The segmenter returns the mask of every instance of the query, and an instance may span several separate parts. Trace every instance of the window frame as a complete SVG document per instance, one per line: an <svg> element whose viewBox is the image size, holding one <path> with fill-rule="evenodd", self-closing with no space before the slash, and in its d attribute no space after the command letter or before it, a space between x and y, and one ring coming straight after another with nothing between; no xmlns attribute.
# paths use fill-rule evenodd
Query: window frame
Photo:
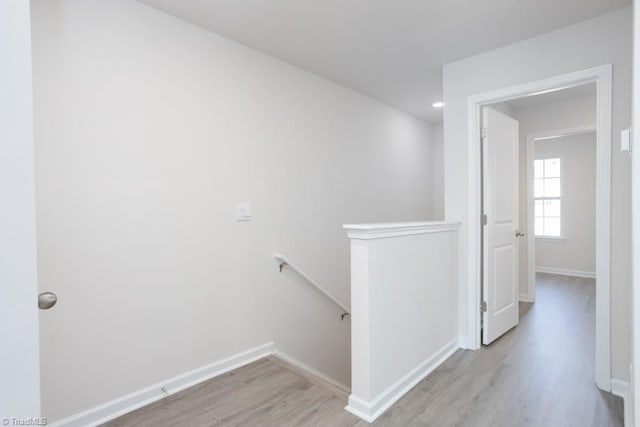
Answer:
<svg viewBox="0 0 640 427"><path fill-rule="evenodd" d="M564 166L565 162L563 156L557 155L543 155L545 156L535 157L532 164L533 172L533 183L534 187L533 196L533 227L535 239L557 241L565 240L565 224L564 220L565 216L564 201L565 196L564 191ZM535 182L536 178L535 171L535 162L539 160L546 161L544 160L559 159L560 163L560 172L559 176L560 182L560 195L557 197L535 197ZM560 200L560 236L540 235L535 234L535 222L536 218L535 211L535 205L538 200L544 201L545 200Z"/></svg>

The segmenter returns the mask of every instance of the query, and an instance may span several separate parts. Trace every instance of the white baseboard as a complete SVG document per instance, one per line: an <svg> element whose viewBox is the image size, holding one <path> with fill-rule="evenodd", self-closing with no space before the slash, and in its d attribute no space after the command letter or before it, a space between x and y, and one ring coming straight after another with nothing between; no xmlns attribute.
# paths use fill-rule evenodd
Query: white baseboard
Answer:
<svg viewBox="0 0 640 427"><path fill-rule="evenodd" d="M529 296L527 293L520 293L519 296L519 301L526 302L534 302Z"/></svg>
<svg viewBox="0 0 640 427"><path fill-rule="evenodd" d="M346 398L351 392L351 388L330 377L314 368L313 368L274 346L273 352L273 356L281 360L290 365L300 372L303 376L308 377L313 381L319 380L323 382L332 389Z"/></svg>
<svg viewBox="0 0 640 427"><path fill-rule="evenodd" d="M53 423L53 427L66 427L95 426L101 424L175 393L265 357L274 353L274 343L270 342L208 365L177 376L167 380L90 409L80 413Z"/></svg>
<svg viewBox="0 0 640 427"><path fill-rule="evenodd" d="M304 363L283 351L276 348L273 341L265 344L172 378L106 403L61 420L51 423L52 427L76 427L95 426L111 420L178 392L258 360L272 355L295 368L298 373L310 379L323 382L334 391L346 397L350 394L350 388Z"/></svg>
<svg viewBox="0 0 640 427"><path fill-rule="evenodd" d="M629 383L625 381L615 379L611 379L611 393L615 395L623 398L624 412L624 422L625 426L632 427L633 425L632 420L631 407L632 403L629 398Z"/></svg>
<svg viewBox="0 0 640 427"><path fill-rule="evenodd" d="M596 273L594 272L575 270L554 268L550 267L536 267L536 272L561 275L588 278L596 278Z"/></svg>
<svg viewBox="0 0 640 427"><path fill-rule="evenodd" d="M349 398L348 404L345 409L351 413L370 423L374 421L381 415L391 406L434 370L450 357L459 347L459 338L457 337L427 359L406 375L393 384L371 401L366 401L352 394Z"/></svg>
<svg viewBox="0 0 640 427"><path fill-rule="evenodd" d="M625 397L628 391L629 385L629 383L625 381L615 379L611 379L611 393L617 396L621 397Z"/></svg>
<svg viewBox="0 0 640 427"><path fill-rule="evenodd" d="M471 346L469 344L466 337L460 336L458 339L458 347L462 349L470 350L474 350L475 349Z"/></svg>

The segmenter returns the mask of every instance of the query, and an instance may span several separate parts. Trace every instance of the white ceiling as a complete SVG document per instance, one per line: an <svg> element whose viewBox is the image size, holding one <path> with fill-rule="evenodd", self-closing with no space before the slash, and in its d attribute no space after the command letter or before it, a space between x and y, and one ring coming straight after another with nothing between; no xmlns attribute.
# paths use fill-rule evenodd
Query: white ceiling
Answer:
<svg viewBox="0 0 640 427"><path fill-rule="evenodd" d="M631 0L317 0L139 0L146 4L332 80L429 121L439 121L442 113L430 105L442 97L441 65L591 18L629 4Z"/></svg>
<svg viewBox="0 0 640 427"><path fill-rule="evenodd" d="M560 102L572 99L590 96L596 98L596 83L589 83L564 89L547 92L546 93L519 98L504 102L504 104L508 105L511 109L516 110Z"/></svg>

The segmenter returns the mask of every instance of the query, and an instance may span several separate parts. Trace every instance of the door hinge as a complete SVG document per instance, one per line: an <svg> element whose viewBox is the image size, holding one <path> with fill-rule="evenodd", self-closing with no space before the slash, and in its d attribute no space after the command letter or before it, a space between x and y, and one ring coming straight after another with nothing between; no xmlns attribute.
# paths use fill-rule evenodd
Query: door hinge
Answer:
<svg viewBox="0 0 640 427"><path fill-rule="evenodd" d="M487 128L485 127L484 126L481 130L481 139L483 140L487 138Z"/></svg>
<svg viewBox="0 0 640 427"><path fill-rule="evenodd" d="M482 301L480 305L481 312L487 312L487 305L486 301Z"/></svg>
<svg viewBox="0 0 640 427"><path fill-rule="evenodd" d="M481 215L481 221L482 225L487 225L488 223L488 218L486 214L482 214L484 215Z"/></svg>

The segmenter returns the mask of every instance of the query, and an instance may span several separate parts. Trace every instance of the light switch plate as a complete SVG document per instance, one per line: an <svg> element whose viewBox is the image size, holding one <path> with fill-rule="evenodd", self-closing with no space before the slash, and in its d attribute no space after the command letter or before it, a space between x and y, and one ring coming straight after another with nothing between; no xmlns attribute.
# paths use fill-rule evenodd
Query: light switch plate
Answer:
<svg viewBox="0 0 640 427"><path fill-rule="evenodd" d="M243 203L238 203L236 207L236 220L239 221L251 221L252 217L251 210L251 204L248 202L241 202Z"/></svg>
<svg viewBox="0 0 640 427"><path fill-rule="evenodd" d="M621 131L621 152L624 153L631 153L631 129L625 129Z"/></svg>

